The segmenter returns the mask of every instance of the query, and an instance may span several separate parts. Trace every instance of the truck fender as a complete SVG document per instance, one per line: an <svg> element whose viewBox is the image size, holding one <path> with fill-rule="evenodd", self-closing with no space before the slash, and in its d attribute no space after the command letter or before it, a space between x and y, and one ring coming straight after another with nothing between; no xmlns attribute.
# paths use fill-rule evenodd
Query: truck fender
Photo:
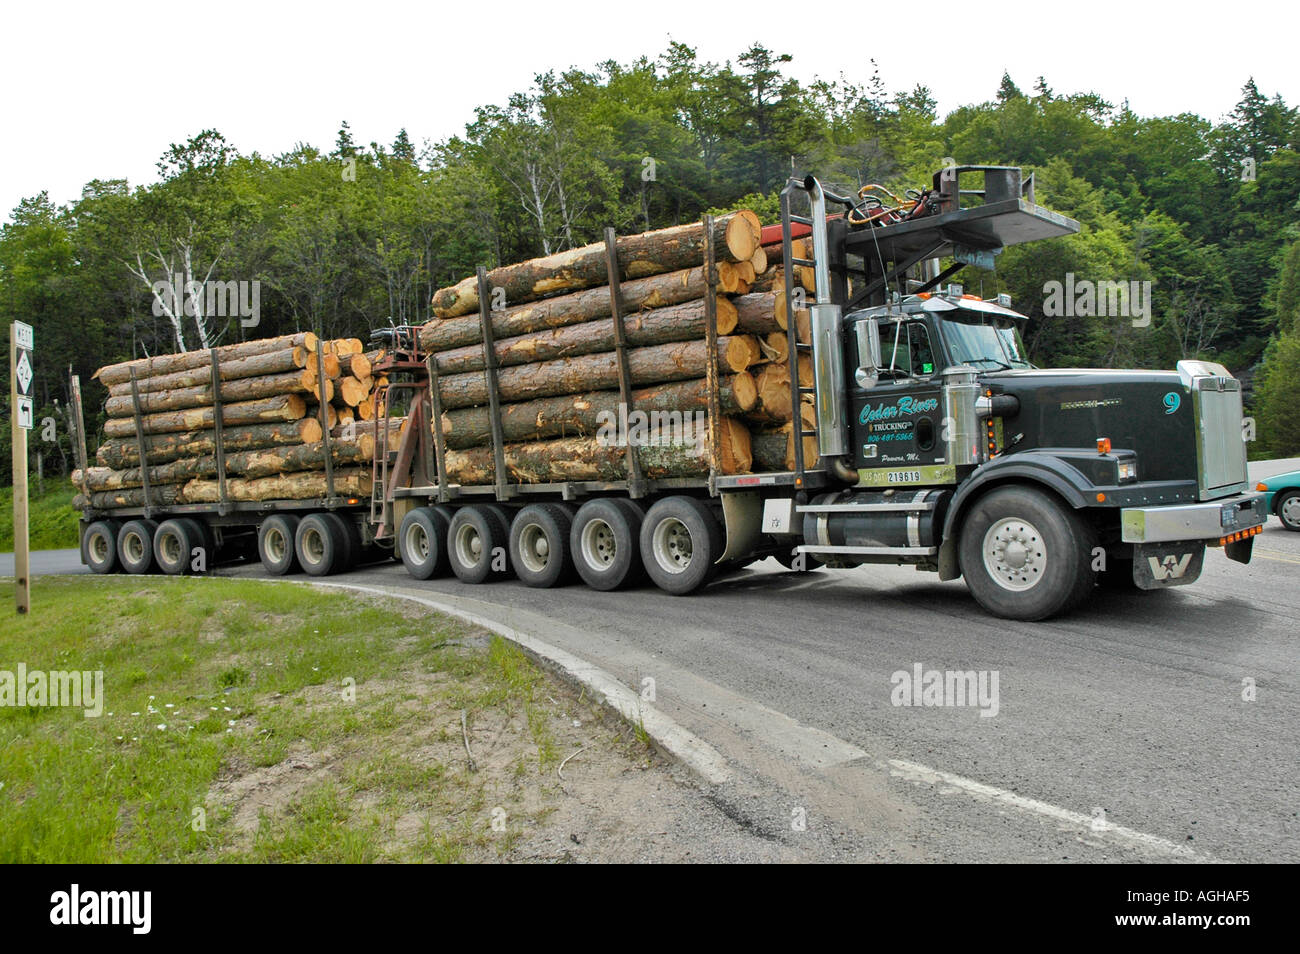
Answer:
<svg viewBox="0 0 1300 954"><path fill-rule="evenodd" d="M1052 455L1026 451L1007 458L997 459L980 467L973 476L960 486L951 503L944 523L938 560L940 580L952 580L960 576L957 560L957 535L955 531L969 506L985 491L995 486L1013 482L1036 484L1054 492L1075 510L1088 506L1091 483L1086 476L1068 463Z"/></svg>

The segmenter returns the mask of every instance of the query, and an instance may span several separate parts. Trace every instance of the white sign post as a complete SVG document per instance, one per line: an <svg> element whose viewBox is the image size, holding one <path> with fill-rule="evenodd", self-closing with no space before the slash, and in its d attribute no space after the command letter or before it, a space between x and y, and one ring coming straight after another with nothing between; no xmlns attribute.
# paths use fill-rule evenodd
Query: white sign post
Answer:
<svg viewBox="0 0 1300 954"><path fill-rule="evenodd" d="M26 614L30 608L30 586L27 433L32 428L34 420L32 390L34 374L31 357L34 345L33 328L29 325L16 321L11 326L10 345L13 475L14 548L16 595L16 609L19 614Z"/></svg>

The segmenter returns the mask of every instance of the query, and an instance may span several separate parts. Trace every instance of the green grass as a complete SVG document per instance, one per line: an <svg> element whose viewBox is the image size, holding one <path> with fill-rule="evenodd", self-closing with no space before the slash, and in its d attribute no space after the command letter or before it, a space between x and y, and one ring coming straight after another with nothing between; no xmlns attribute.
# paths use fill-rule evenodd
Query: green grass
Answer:
<svg viewBox="0 0 1300 954"><path fill-rule="evenodd" d="M32 550L73 548L79 545L78 526L79 512L72 508L71 503L76 491L61 478L53 477L45 481L45 494L39 497L34 477L29 487L29 545ZM0 488L0 552L13 552L13 488Z"/></svg>
<svg viewBox="0 0 1300 954"><path fill-rule="evenodd" d="M505 853L518 840L549 789L558 752L550 726L561 714L544 703L560 693L515 646L434 614L405 615L350 596L290 585L245 581L156 578L36 580L29 617L4 616L0 624L0 671L103 670L104 713L95 719L68 707L0 705L0 862L286 862L459 861ZM475 743L476 772L468 770L460 723L460 711L491 743ZM512 819L507 833L492 832L489 815L498 806Z"/></svg>

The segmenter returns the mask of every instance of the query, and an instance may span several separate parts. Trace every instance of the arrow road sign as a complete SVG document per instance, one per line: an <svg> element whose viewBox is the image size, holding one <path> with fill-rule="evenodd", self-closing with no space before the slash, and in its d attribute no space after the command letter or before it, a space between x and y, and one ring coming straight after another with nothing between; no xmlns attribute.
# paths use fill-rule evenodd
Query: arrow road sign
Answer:
<svg viewBox="0 0 1300 954"><path fill-rule="evenodd" d="M34 415L33 403L31 397L23 397L21 396L17 398L16 409L18 421L18 426L24 429L29 430L33 429Z"/></svg>

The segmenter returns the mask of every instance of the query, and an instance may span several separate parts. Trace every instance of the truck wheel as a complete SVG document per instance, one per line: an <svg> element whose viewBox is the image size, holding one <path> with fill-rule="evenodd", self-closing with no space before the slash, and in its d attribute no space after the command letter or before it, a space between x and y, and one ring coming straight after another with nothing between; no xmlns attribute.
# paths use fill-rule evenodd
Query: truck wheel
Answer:
<svg viewBox="0 0 1300 954"><path fill-rule="evenodd" d="M300 521L297 516L288 514L274 514L265 518L258 527L257 540L257 552L261 563L267 573L273 576L283 576L294 572L300 568L295 548L296 532Z"/></svg>
<svg viewBox="0 0 1300 954"><path fill-rule="evenodd" d="M502 508L489 505L472 505L459 508L450 522L447 538L447 548L450 565L455 576L463 582L477 584L505 576L508 570L501 568L503 563L508 566L507 549L509 538L509 523Z"/></svg>
<svg viewBox="0 0 1300 954"><path fill-rule="evenodd" d="M959 562L967 585L977 602L990 613L1003 618L1036 621L1068 610L1086 598L1097 581L1091 565L1095 534L1077 513L1036 488L1018 486L996 489L977 501L966 515L959 545Z"/></svg>
<svg viewBox="0 0 1300 954"><path fill-rule="evenodd" d="M574 569L570 549L570 534L573 522L573 511L567 507L555 504L531 504L521 509L512 522L509 543L510 560L520 580L527 586L538 588L549 588L568 582Z"/></svg>
<svg viewBox="0 0 1300 954"><path fill-rule="evenodd" d="M570 530L569 543L575 568L586 585L601 591L611 591L630 584L640 578L642 570L638 549L638 538L644 517L639 507L631 502L613 498L598 498L587 501L579 508Z"/></svg>
<svg viewBox="0 0 1300 954"><path fill-rule="evenodd" d="M1275 511L1283 527L1291 531L1300 531L1300 490L1293 489L1286 492L1275 501Z"/></svg>
<svg viewBox="0 0 1300 954"><path fill-rule="evenodd" d="M693 497L675 496L657 502L648 512L640 534L641 555L650 577L660 588L674 595L687 595L705 585L714 575L716 561L723 551L725 542L721 525L707 505Z"/></svg>
<svg viewBox="0 0 1300 954"><path fill-rule="evenodd" d="M194 520L183 518L167 519L157 527L153 540L153 555L158 568L167 575L183 575L191 572L194 548L204 549L204 565L208 558L205 536L200 525Z"/></svg>
<svg viewBox="0 0 1300 954"><path fill-rule="evenodd" d="M120 530L117 541L117 555L124 571L133 574L144 574L149 572L154 566L153 539L158 525L155 521L142 519L128 521Z"/></svg>
<svg viewBox="0 0 1300 954"><path fill-rule="evenodd" d="M82 563L98 574L107 574L115 572L119 566L119 560L117 552L117 538L121 525L114 521L95 521L87 527L82 537L81 547L82 553Z"/></svg>
<svg viewBox="0 0 1300 954"><path fill-rule="evenodd" d="M299 522L295 532L295 553L299 563L306 573L313 576L324 576L345 569L348 557L347 528L336 514L324 512L310 514Z"/></svg>
<svg viewBox="0 0 1300 954"><path fill-rule="evenodd" d="M410 576L421 581L445 575L450 570L447 546L451 518L449 508L425 506L413 509L406 514L399 527L397 545L399 557Z"/></svg>

